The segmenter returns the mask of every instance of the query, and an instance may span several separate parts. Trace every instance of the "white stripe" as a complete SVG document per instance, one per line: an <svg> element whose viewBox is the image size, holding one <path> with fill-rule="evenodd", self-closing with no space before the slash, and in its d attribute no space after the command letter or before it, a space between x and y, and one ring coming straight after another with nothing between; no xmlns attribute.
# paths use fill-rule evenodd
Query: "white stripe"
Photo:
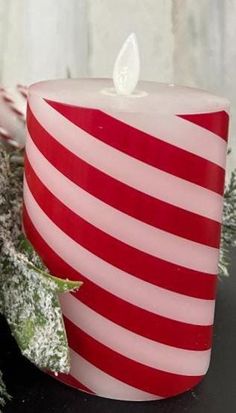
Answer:
<svg viewBox="0 0 236 413"><path fill-rule="evenodd" d="M114 118L163 141L171 144L203 158L214 163L223 168L225 168L227 143L217 135L210 131L193 123L173 115L155 114L155 116L151 115L145 113L145 116L140 116L140 113L126 112L105 112Z"/></svg>
<svg viewBox="0 0 236 413"><path fill-rule="evenodd" d="M209 366L210 350L198 351L186 350L169 346L165 344L159 343L139 335L120 326L98 314L69 293L60 296L63 314L72 322L90 336L99 342L122 355L135 361L155 369L175 374L191 376L200 376L205 374Z"/></svg>
<svg viewBox="0 0 236 413"><path fill-rule="evenodd" d="M215 301L195 298L187 296L164 289L137 278L117 268L93 254L75 242L54 224L41 209L34 199L25 180L24 189L24 198L25 206L34 226L41 236L52 249L59 256L74 269L102 288L128 302L153 313L178 321L198 325L213 325Z"/></svg>
<svg viewBox="0 0 236 413"><path fill-rule="evenodd" d="M71 369L70 374L76 379L96 394L100 396L105 397L122 400L131 400L135 401L148 400L158 400L162 398L151 394L137 389L129 385L124 383L117 379L109 375L96 367L90 363L70 348L71 358Z"/></svg>
<svg viewBox="0 0 236 413"><path fill-rule="evenodd" d="M218 194L187 181L160 170L142 162L117 150L93 137L66 119L46 103L43 99L33 95L29 100L31 109L35 116L43 127L59 142L65 147L85 161L114 178L130 186L156 198L164 201L184 209L217 221L221 221L222 209L222 197Z"/></svg>
<svg viewBox="0 0 236 413"><path fill-rule="evenodd" d="M29 159L36 173L40 179L51 192L65 205L88 222L115 238L131 246L148 254L187 268L212 274L217 274L217 269L219 250L215 248L188 240L154 227L136 219L122 212L103 202L90 194L71 181L52 165L41 153L28 134L26 151Z"/></svg>

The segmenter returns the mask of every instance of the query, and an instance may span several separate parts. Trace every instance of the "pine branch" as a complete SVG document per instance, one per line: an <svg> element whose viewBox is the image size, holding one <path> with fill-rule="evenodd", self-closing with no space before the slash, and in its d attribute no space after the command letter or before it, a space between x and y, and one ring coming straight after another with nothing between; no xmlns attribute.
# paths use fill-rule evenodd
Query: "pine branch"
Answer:
<svg viewBox="0 0 236 413"><path fill-rule="evenodd" d="M8 393L6 389L6 387L4 383L2 378L2 374L0 370L0 413L1 413L1 407L4 407L6 402L6 401L11 399L11 397Z"/></svg>
<svg viewBox="0 0 236 413"><path fill-rule="evenodd" d="M224 276L228 276L228 270L230 262L230 250L236 246L236 169L231 175L230 181L228 186L226 187L224 197L223 215L221 241L220 255L219 264L219 271L220 275Z"/></svg>
<svg viewBox="0 0 236 413"><path fill-rule="evenodd" d="M69 352L67 340L58 294L80 288L81 283L67 280L63 280L51 275L32 247L22 234L21 229L22 186L23 168L22 157L20 153L7 154L4 150L0 148L0 312L4 314L23 355L40 368L58 372L68 373L70 368ZM3 403L7 394L4 385L1 379L0 384L0 402Z"/></svg>

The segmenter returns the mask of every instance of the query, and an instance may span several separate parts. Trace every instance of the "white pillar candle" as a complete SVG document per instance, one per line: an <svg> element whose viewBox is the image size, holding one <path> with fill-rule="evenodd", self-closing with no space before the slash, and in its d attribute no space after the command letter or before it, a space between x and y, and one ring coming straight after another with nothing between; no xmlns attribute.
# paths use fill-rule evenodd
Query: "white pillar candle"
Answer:
<svg viewBox="0 0 236 413"><path fill-rule="evenodd" d="M28 101L26 161L24 196L24 226L26 234L51 271L58 276L85 281L79 293L63 295L62 305L71 353L72 366L70 376L58 376L64 382L80 389L110 398L134 400L147 400L169 397L187 390L197 384L205 374L209 366L213 322L223 196L229 102L201 90L149 82L139 82L137 90L127 95L115 93L112 80L100 79L42 81L30 87Z"/></svg>

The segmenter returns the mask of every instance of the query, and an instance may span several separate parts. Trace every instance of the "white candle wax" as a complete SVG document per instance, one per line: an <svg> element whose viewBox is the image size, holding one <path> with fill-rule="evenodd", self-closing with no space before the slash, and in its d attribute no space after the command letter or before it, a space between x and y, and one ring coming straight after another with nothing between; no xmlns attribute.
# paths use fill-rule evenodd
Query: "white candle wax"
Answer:
<svg viewBox="0 0 236 413"><path fill-rule="evenodd" d="M96 109L127 112L134 112L146 114L186 114L215 112L221 110L229 111L229 103L227 99L216 96L203 90L192 88L153 82L140 81L138 85L138 90L146 93L145 95L137 96L138 92L132 94L127 96L105 93L113 87L111 79L66 79L62 80L45 81L34 84L30 89L30 94L35 95L51 100L73 105L79 105L83 107L92 107Z"/></svg>
<svg viewBox="0 0 236 413"><path fill-rule="evenodd" d="M75 298L68 294L62 298L62 308L67 321L67 330L72 353L72 368L69 378L61 377L68 384L106 397L133 400L149 400L173 396L194 386L206 373L209 363L214 310L222 208L229 104L227 100L196 89L140 81L137 90L128 96L118 95L113 91L112 81L105 79L72 79L40 82L30 87L28 101L26 164L24 228L28 237L51 271L58 276L81 279L84 283Z"/></svg>

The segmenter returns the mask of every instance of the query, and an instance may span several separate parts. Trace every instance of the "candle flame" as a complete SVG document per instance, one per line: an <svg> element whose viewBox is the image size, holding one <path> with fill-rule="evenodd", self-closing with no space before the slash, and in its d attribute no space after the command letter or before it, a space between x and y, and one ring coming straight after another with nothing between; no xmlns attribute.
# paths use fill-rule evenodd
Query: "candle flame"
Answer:
<svg viewBox="0 0 236 413"><path fill-rule="evenodd" d="M140 70L140 61L138 45L136 35L133 33L129 35L129 36L124 43L117 57L114 65L113 74L113 81L115 88L117 94L122 95L131 95L134 91L138 82L139 78Z"/></svg>

